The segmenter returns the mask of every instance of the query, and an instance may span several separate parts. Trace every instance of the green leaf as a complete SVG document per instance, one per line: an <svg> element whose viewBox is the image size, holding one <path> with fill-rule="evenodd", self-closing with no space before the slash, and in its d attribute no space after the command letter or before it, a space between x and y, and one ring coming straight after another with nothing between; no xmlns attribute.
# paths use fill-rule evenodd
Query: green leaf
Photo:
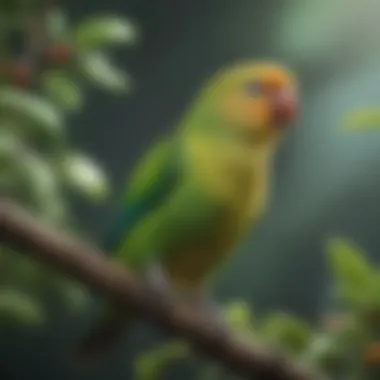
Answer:
<svg viewBox="0 0 380 380"><path fill-rule="evenodd" d="M4 165L4 168L11 168L12 180L18 183L18 190L22 192L27 203L37 207L40 217L51 222L60 222L65 218L66 210L66 205L63 200L59 184L58 171L47 161L35 151L28 148L18 137L10 132L5 130L1 133L0 158Z"/></svg>
<svg viewBox="0 0 380 380"><path fill-rule="evenodd" d="M80 69L87 78L89 80L99 86L116 93L120 93L131 90L131 78L124 72L113 66L113 65L109 60L107 56L100 52L91 52L80 56L78 63Z"/></svg>
<svg viewBox="0 0 380 380"><path fill-rule="evenodd" d="M316 366L327 372L336 371L343 362L347 354L346 349L350 345L343 344L343 340L338 336L322 333L318 333L313 336L307 349L302 357L307 362L312 363Z"/></svg>
<svg viewBox="0 0 380 380"><path fill-rule="evenodd" d="M338 290L347 301L355 302L361 302L371 290L373 281L374 273L365 258L365 254L359 248L352 245L343 239L337 238L332 238L327 241L326 246L330 267L333 275L335 279Z"/></svg>
<svg viewBox="0 0 380 380"><path fill-rule="evenodd" d="M261 328L260 327L260 332L263 337L276 344L278 344L283 348L295 353L299 353L305 350L309 342L311 335L311 329L306 323L295 317L282 313L276 313L269 316L265 319Z"/></svg>
<svg viewBox="0 0 380 380"><path fill-rule="evenodd" d="M100 201L107 197L109 191L107 178L101 169L89 158L82 154L74 152L72 152L63 157L61 164L64 176L67 184L76 190L96 201Z"/></svg>
<svg viewBox="0 0 380 380"><path fill-rule="evenodd" d="M185 359L190 353L189 347L186 342L178 341L173 341L151 350L147 351L142 354L135 360L134 368L135 380L158 380L162 378L167 367L175 361Z"/></svg>
<svg viewBox="0 0 380 380"><path fill-rule="evenodd" d="M54 9L49 11L46 17L46 33L51 39L55 41L65 39L67 36L69 28L69 23L66 14L60 9Z"/></svg>
<svg viewBox="0 0 380 380"><path fill-rule="evenodd" d="M344 116L342 126L345 130L352 131L370 130L375 129L380 130L380 108L369 108L365 109L361 109L350 112Z"/></svg>
<svg viewBox="0 0 380 380"><path fill-rule="evenodd" d="M134 26L128 20L115 16L106 16L102 17L98 16L93 16L81 23L76 29L74 33L74 37L75 45L78 50L90 50L100 48L106 45L133 44L136 40L137 34Z"/></svg>
<svg viewBox="0 0 380 380"><path fill-rule="evenodd" d="M79 88L74 81L70 79L66 72L60 71L49 71L51 72L46 72L42 75L41 80L42 86L47 93L60 105L64 108L71 110L75 110L79 108L83 105L83 99L82 94Z"/></svg>
<svg viewBox="0 0 380 380"><path fill-rule="evenodd" d="M63 117L60 111L50 102L43 98L33 94L9 87L0 89L0 112L4 112L8 116L23 120L37 126L44 132L55 137L61 136L63 132Z"/></svg>
<svg viewBox="0 0 380 380"><path fill-rule="evenodd" d="M227 321L230 326L235 329L243 331L252 329L252 313L248 304L244 301L233 301L223 308L223 314Z"/></svg>
<svg viewBox="0 0 380 380"><path fill-rule="evenodd" d="M9 289L0 289L0 319L2 324L11 325L27 324L32 325L40 324L44 322L44 313L41 306L37 302L26 295L17 291Z"/></svg>
<svg viewBox="0 0 380 380"><path fill-rule="evenodd" d="M58 204L57 194L59 196L56 174L49 164L33 151L28 148L19 137L16 130L5 129L0 132L0 155L2 187L12 188L13 185L17 185L16 194L24 193L26 199L31 199L34 204L38 205L41 215L46 213L46 216L56 214L53 209L57 208Z"/></svg>
<svg viewBox="0 0 380 380"><path fill-rule="evenodd" d="M24 150L24 153L20 155L20 166L22 166L23 172L32 196L38 207L41 218L49 221L58 222L64 218L65 212L65 205L61 199L61 191L55 168L47 161L46 161L35 152Z"/></svg>
<svg viewBox="0 0 380 380"><path fill-rule="evenodd" d="M11 129L6 127L2 123L0 133L0 159L2 163L11 160L15 159L22 144L20 139L16 132L11 130Z"/></svg>

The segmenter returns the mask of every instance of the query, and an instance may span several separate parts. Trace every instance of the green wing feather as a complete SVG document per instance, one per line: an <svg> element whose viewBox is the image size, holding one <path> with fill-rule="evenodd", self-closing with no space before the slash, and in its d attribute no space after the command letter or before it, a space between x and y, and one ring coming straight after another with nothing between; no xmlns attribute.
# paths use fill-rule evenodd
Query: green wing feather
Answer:
<svg viewBox="0 0 380 380"><path fill-rule="evenodd" d="M171 194L177 186L179 177L179 165L176 159L175 154L176 147L174 141L170 138L166 138L156 143L147 153L142 159L135 169L127 186L126 193L119 213L104 246L105 251L112 252L115 256L123 255L122 242L131 232L140 221L164 202Z"/></svg>

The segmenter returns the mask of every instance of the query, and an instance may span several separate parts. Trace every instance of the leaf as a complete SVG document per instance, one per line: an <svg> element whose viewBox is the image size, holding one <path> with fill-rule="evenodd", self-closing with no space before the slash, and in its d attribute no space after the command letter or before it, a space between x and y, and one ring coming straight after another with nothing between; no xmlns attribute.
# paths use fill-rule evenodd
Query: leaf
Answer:
<svg viewBox="0 0 380 380"><path fill-rule="evenodd" d="M338 336L334 335L322 333L318 333L313 336L307 349L302 357L307 362L312 363L316 366L320 367L323 371L335 371L342 363L347 353L345 350L348 344L343 344L343 340Z"/></svg>
<svg viewBox="0 0 380 380"><path fill-rule="evenodd" d="M84 54L79 58L79 68L88 79L101 87L114 92L119 93L131 90L131 78L124 72L113 66L113 65L109 60L107 56L100 52L94 52L90 53Z"/></svg>
<svg viewBox="0 0 380 380"><path fill-rule="evenodd" d="M27 185L32 196L38 207L41 218L49 221L58 222L64 218L65 212L65 205L61 199L61 191L55 168L47 161L46 161L35 152L29 151L25 148L22 154L20 152L20 165Z"/></svg>
<svg viewBox="0 0 380 380"><path fill-rule="evenodd" d="M60 9L53 9L48 12L46 18L46 32L49 37L53 40L60 40L66 37L69 29L69 23L66 14Z"/></svg>
<svg viewBox="0 0 380 380"><path fill-rule="evenodd" d="M356 110L345 115L343 119L342 125L343 129L351 131L376 129L380 130L380 108L370 108L364 109Z"/></svg>
<svg viewBox="0 0 380 380"><path fill-rule="evenodd" d="M33 94L9 87L0 89L0 112L3 112L18 119L20 117L25 121L30 122L39 127L46 133L55 137L61 136L63 132L63 117L60 111L50 102L45 99Z"/></svg>
<svg viewBox="0 0 380 380"><path fill-rule="evenodd" d="M276 313L269 316L265 319L261 328L260 327L260 332L264 338L278 344L282 347L296 353L302 352L308 345L311 334L311 329L306 323L295 317L282 313Z"/></svg>
<svg viewBox="0 0 380 380"><path fill-rule="evenodd" d="M38 205L40 214L51 220L55 220L61 216L63 210L58 210L59 205L59 196L60 194L57 181L56 174L52 167L35 152L29 149L18 136L16 131L5 129L0 132L0 161L3 165L1 174L4 181L2 185L7 186L6 180L8 180L8 185L17 184L17 193L24 193L26 199L31 199L34 204Z"/></svg>
<svg viewBox="0 0 380 380"><path fill-rule="evenodd" d="M0 133L0 158L1 162L9 161L17 157L18 151L21 146L21 141L19 137L16 133L7 128L2 123Z"/></svg>
<svg viewBox="0 0 380 380"><path fill-rule="evenodd" d="M143 353L136 360L134 366L135 380L156 380L161 379L168 365L169 365L174 361L180 360L186 358L190 352L189 347L186 342L178 341L174 341Z"/></svg>
<svg viewBox="0 0 380 380"><path fill-rule="evenodd" d="M233 301L223 308L223 313L229 325L233 328L240 330L248 330L252 328L252 313L247 302L243 301Z"/></svg>
<svg viewBox="0 0 380 380"><path fill-rule="evenodd" d="M0 147L0 155L5 165L10 167L12 171L12 180L18 184L18 190L22 190L25 198L38 208L40 217L46 220L54 222L59 222L64 219L66 211L66 206L63 202L61 191L59 185L58 172L49 162L44 160L37 152L29 149L19 138L8 131L1 131L3 132Z"/></svg>
<svg viewBox="0 0 380 380"><path fill-rule="evenodd" d="M371 286L374 274L370 266L366 261L364 253L358 248L339 238L331 238L325 243L331 270L337 284L338 289L347 297L354 301L358 301L362 299L366 296L367 292L371 290Z"/></svg>
<svg viewBox="0 0 380 380"><path fill-rule="evenodd" d="M122 18L115 16L106 16L102 17L98 16L93 16L82 22L76 29L74 33L74 41L75 45L78 50L90 50L100 48L106 45L132 44L136 41L137 35L136 30L132 23Z"/></svg>
<svg viewBox="0 0 380 380"><path fill-rule="evenodd" d="M85 195L96 201L102 200L109 194L108 182L106 176L95 163L83 154L73 152L64 156L61 163L64 177L68 185Z"/></svg>
<svg viewBox="0 0 380 380"><path fill-rule="evenodd" d="M44 314L41 306L37 302L26 295L17 291L9 289L0 289L0 319L2 324L23 324L34 325L44 323Z"/></svg>
<svg viewBox="0 0 380 380"><path fill-rule="evenodd" d="M49 95L63 107L69 110L75 110L79 108L83 105L83 99L82 94L79 88L74 81L70 79L66 72L60 71L49 71L51 72L46 72L42 75L41 80L42 86Z"/></svg>

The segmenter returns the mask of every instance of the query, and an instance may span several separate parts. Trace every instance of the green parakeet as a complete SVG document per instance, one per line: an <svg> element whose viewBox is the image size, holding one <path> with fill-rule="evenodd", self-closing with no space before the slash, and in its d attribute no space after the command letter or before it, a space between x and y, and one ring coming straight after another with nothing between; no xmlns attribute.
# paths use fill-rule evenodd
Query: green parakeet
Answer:
<svg viewBox="0 0 380 380"><path fill-rule="evenodd" d="M273 62L257 62L253 61L236 64L218 71L202 88L175 129L154 144L141 160L128 182L126 192L120 210L105 248L122 264L144 275L153 292L158 292L166 286L175 291L196 295L195 300L203 300L203 290L208 279L227 258L230 251L259 220L265 209L270 185L271 163L279 139L297 113L298 103L298 87L293 75L285 68ZM79 359L92 359L122 335L124 329L134 321L134 315L132 309L128 314L121 312L109 300L99 325L91 333L77 352ZM207 302L199 303L207 308Z"/></svg>

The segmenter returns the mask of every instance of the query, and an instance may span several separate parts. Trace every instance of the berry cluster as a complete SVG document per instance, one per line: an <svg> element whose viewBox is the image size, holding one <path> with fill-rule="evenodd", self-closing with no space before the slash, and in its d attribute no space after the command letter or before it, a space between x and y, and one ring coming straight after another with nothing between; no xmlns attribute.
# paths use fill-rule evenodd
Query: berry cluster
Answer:
<svg viewBox="0 0 380 380"><path fill-rule="evenodd" d="M38 75L42 70L62 68L68 66L72 60L73 54L71 46L66 43L57 43L48 44L41 52L40 57L38 57L39 65L32 65L25 59L11 59L0 63L0 74L2 82L14 85L20 87L29 87L34 81Z"/></svg>

